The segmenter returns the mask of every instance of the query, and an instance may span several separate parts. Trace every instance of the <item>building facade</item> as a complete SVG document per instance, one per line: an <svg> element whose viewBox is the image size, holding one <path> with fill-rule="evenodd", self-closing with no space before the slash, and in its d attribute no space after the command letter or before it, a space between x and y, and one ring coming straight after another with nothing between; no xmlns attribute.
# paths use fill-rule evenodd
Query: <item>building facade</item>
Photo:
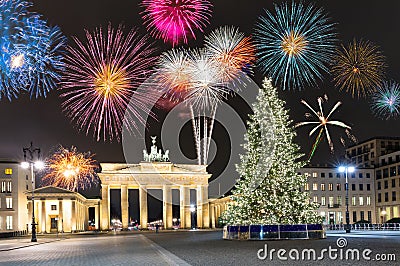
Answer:
<svg viewBox="0 0 400 266"><path fill-rule="evenodd" d="M44 233L69 232L76 232L88 230L89 224L89 209L94 208L94 217L90 220L94 220L94 225L96 229L99 229L99 225L100 199L88 199L79 193L56 187L48 186L40 188L34 190L35 215L35 219L37 226L37 233ZM31 222L32 220L32 196L31 191L27 191L26 193L28 201L28 217ZM31 232L31 228L29 228L29 232Z"/></svg>
<svg viewBox="0 0 400 266"><path fill-rule="evenodd" d="M31 223L28 218L27 203L27 199L24 192L32 189L32 181L30 171L22 168L18 162L6 161L1 161L0 166L0 231L18 231L27 230L27 229Z"/></svg>
<svg viewBox="0 0 400 266"><path fill-rule="evenodd" d="M325 224L346 224L346 178L345 173L340 173L336 168L328 167L305 167L299 170L299 174L305 174L308 181L303 190L310 192L310 200L319 204L320 206L318 210L319 214L324 217ZM368 221L372 223L376 223L376 217L374 179L374 169L370 168L356 168L355 172L348 174L348 181L349 189L348 193L349 207L350 223L362 221Z"/></svg>

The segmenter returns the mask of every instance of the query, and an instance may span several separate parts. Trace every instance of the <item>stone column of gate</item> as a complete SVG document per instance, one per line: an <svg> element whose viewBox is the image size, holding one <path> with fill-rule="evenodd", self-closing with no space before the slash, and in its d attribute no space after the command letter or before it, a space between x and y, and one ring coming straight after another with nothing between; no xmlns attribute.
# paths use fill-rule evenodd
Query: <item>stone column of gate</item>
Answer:
<svg viewBox="0 0 400 266"><path fill-rule="evenodd" d="M99 207L96 203L95 208L95 226L96 230L99 230L100 229L99 224Z"/></svg>
<svg viewBox="0 0 400 266"><path fill-rule="evenodd" d="M209 206L208 197L208 185L204 186L201 186L201 197L203 201L202 202L202 214L203 220L202 227L205 228L209 228L210 226Z"/></svg>
<svg viewBox="0 0 400 266"><path fill-rule="evenodd" d="M145 186L141 185L139 188L139 195L140 213L140 224L142 229L145 228L147 228L148 219L148 215L147 196L147 190Z"/></svg>
<svg viewBox="0 0 400 266"><path fill-rule="evenodd" d="M59 211L58 224L58 231L61 232L63 231L63 200L58 199L60 200L58 200L59 205L58 207Z"/></svg>
<svg viewBox="0 0 400 266"><path fill-rule="evenodd" d="M172 191L170 186L168 185L163 185L163 219L164 227L165 229L169 229L172 228Z"/></svg>
<svg viewBox="0 0 400 266"><path fill-rule="evenodd" d="M109 192L109 186L107 185L102 185L104 184L101 185L102 189L102 198L100 208L101 229L102 230L109 230L110 228L110 217L109 219L110 211Z"/></svg>
<svg viewBox="0 0 400 266"><path fill-rule="evenodd" d="M121 211L122 227L123 229L127 229L129 224L129 209L128 196L128 192L127 185L121 185Z"/></svg>
<svg viewBox="0 0 400 266"><path fill-rule="evenodd" d="M191 222L190 203L190 188L185 186L180 186L180 227L183 228L190 228L191 226Z"/></svg>
<svg viewBox="0 0 400 266"><path fill-rule="evenodd" d="M197 219L197 227L199 228L203 228L203 204L204 200L202 192L202 187L203 186L199 185L196 188L196 203L197 207L196 211Z"/></svg>
<svg viewBox="0 0 400 266"><path fill-rule="evenodd" d="M211 228L215 228L216 221L214 220L216 220L215 213L215 205L214 203L210 203L210 212L211 212L210 214L211 218L210 216L211 224Z"/></svg>

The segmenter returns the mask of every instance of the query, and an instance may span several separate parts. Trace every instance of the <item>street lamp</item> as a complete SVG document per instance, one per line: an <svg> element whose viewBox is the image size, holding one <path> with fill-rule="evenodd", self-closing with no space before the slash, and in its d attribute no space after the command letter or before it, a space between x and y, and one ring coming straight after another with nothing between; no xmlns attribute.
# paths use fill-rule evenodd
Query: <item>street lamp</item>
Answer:
<svg viewBox="0 0 400 266"><path fill-rule="evenodd" d="M40 159L40 148L35 148L33 147L33 143L31 141L30 146L31 147L23 148L24 158L24 162L21 163L21 167L25 169L31 168L30 169L31 173L32 191L32 233L31 242L37 242L36 233L35 211L34 196L35 185L35 181L34 168L35 168L39 170L44 168L44 163L38 159ZM38 160L34 161L34 154L37 153L37 159ZM29 156L29 158L27 158L27 157L27 152Z"/></svg>
<svg viewBox="0 0 400 266"><path fill-rule="evenodd" d="M348 173L352 173L355 171L355 167L351 166L340 166L338 170L342 173L345 172L345 180L346 200L346 225L345 229L346 233L350 233L351 231L350 223L349 210L349 196L348 177Z"/></svg>
<svg viewBox="0 0 400 266"><path fill-rule="evenodd" d="M194 205L192 205L194 204L190 205L190 210L192 214L191 216L192 218L192 222L193 220L192 224L192 228L195 229L196 227L195 223L196 219L195 214L196 209Z"/></svg>

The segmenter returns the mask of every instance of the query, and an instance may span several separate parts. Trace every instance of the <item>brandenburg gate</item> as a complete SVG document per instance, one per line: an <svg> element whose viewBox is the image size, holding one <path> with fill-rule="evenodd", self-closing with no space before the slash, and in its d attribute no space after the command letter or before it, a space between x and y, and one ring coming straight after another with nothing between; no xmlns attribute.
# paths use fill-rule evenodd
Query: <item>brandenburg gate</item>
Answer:
<svg viewBox="0 0 400 266"><path fill-rule="evenodd" d="M178 189L180 197L180 228L191 228L190 189L196 189L197 227L204 228L210 228L208 189L208 179L212 176L206 172L206 165L198 165L176 164L169 162L168 151L162 154L155 144L155 137L153 137L153 145L149 154L144 149L143 153L144 157L142 162L135 164L109 163L101 163L102 171L98 174L101 181L101 194L102 198L100 208L101 230L108 230L110 226L110 189L121 189L121 220L123 229L127 228L129 224L129 216L128 189L139 189L139 199L140 221L141 228L147 228L148 216L147 189L162 189L163 223L165 228L172 228L173 224L172 205L172 189Z"/></svg>

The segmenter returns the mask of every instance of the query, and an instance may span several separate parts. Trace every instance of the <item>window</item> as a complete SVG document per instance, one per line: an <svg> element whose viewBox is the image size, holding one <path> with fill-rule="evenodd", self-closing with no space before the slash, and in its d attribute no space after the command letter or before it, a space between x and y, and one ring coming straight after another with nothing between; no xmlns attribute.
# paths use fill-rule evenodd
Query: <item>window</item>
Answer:
<svg viewBox="0 0 400 266"><path fill-rule="evenodd" d="M325 184L321 184L321 191L325 191Z"/></svg>
<svg viewBox="0 0 400 266"><path fill-rule="evenodd" d="M352 191L355 191L356 189L356 185L354 184L352 184Z"/></svg>
<svg viewBox="0 0 400 266"><path fill-rule="evenodd" d="M8 209L12 209L12 198L11 197L7 197L6 200L6 208Z"/></svg>
<svg viewBox="0 0 400 266"><path fill-rule="evenodd" d="M12 192L12 183L13 182L9 181L7 183L7 192L10 193Z"/></svg>
<svg viewBox="0 0 400 266"><path fill-rule="evenodd" d="M360 219L363 220L365 219L364 215L364 211L360 211Z"/></svg>
<svg viewBox="0 0 400 266"><path fill-rule="evenodd" d="M304 187L305 191L309 191L309 184L307 182L305 185L305 189Z"/></svg>
<svg viewBox="0 0 400 266"><path fill-rule="evenodd" d="M374 156L374 152L371 152L371 158L372 158L376 157Z"/></svg>
<svg viewBox="0 0 400 266"><path fill-rule="evenodd" d="M337 173L336 176L338 178L342 177L341 176L340 173Z"/></svg>
<svg viewBox="0 0 400 266"><path fill-rule="evenodd" d="M312 177L316 178L317 177L317 173L315 172L313 172L312 175Z"/></svg>
<svg viewBox="0 0 400 266"><path fill-rule="evenodd" d="M57 206L55 205L51 205L51 210L57 210Z"/></svg>
<svg viewBox="0 0 400 266"><path fill-rule="evenodd" d="M397 174L398 172L400 176L400 165L398 165L397 168Z"/></svg>
<svg viewBox="0 0 400 266"><path fill-rule="evenodd" d="M369 206L371 205L371 198L372 197L368 196L366 198L366 205Z"/></svg>
<svg viewBox="0 0 400 266"><path fill-rule="evenodd" d="M367 191L370 191L371 189L370 184L367 184Z"/></svg>
<svg viewBox="0 0 400 266"><path fill-rule="evenodd" d="M385 180L384 183L384 188L387 189L388 187L388 180Z"/></svg>
<svg viewBox="0 0 400 266"><path fill-rule="evenodd" d="M340 206L342 203L342 197L341 196L337 196L337 204Z"/></svg>
<svg viewBox="0 0 400 266"><path fill-rule="evenodd" d="M330 196L329 199L329 207L333 207L334 203L334 197Z"/></svg>
<svg viewBox="0 0 400 266"><path fill-rule="evenodd" d="M396 167L390 167L390 177L396 176Z"/></svg>
<svg viewBox="0 0 400 266"><path fill-rule="evenodd" d="M354 195L352 198L352 206L356 206L356 198Z"/></svg>
<svg viewBox="0 0 400 266"><path fill-rule="evenodd" d="M29 188L27 184L26 186L26 190L29 190Z"/></svg>
<svg viewBox="0 0 400 266"><path fill-rule="evenodd" d="M363 184L359 184L359 191L363 191Z"/></svg>
<svg viewBox="0 0 400 266"><path fill-rule="evenodd" d="M329 173L329 178L332 178L333 177L333 173ZM400 166L399 165L399 167L400 167Z"/></svg>
<svg viewBox="0 0 400 266"><path fill-rule="evenodd" d="M321 205L324 206L326 205L326 200L325 196L322 196L321 199Z"/></svg>
<svg viewBox="0 0 400 266"><path fill-rule="evenodd" d="M370 178L370 173L366 173L366 178Z"/></svg>
<svg viewBox="0 0 400 266"><path fill-rule="evenodd" d="M321 178L325 178L325 173L321 173L320 176L321 174Z"/></svg>
<svg viewBox="0 0 400 266"><path fill-rule="evenodd" d="M12 168L6 168L5 170L5 174L8 175L12 175Z"/></svg>
<svg viewBox="0 0 400 266"><path fill-rule="evenodd" d="M382 171L381 170L377 170L376 173L376 179L381 179L382 177Z"/></svg>
<svg viewBox="0 0 400 266"><path fill-rule="evenodd" d="M379 202L383 201L381 199L381 193L378 193L378 202Z"/></svg>
<svg viewBox="0 0 400 266"><path fill-rule="evenodd" d="M6 216L6 230L11 230L13 229L13 225L11 224L13 224L13 220L12 218L14 217L10 216Z"/></svg>
<svg viewBox="0 0 400 266"><path fill-rule="evenodd" d="M372 219L372 212L370 211L367 212L368 220L370 223Z"/></svg>
<svg viewBox="0 0 400 266"><path fill-rule="evenodd" d="M364 199L361 195L359 198L359 205L362 206L364 205Z"/></svg>
<svg viewBox="0 0 400 266"><path fill-rule="evenodd" d="M357 215L356 211L353 211L353 223L357 222Z"/></svg>
<svg viewBox="0 0 400 266"><path fill-rule="evenodd" d="M390 169L386 168L384 169L383 170L383 178L388 178L389 174L389 170Z"/></svg>
<svg viewBox="0 0 400 266"><path fill-rule="evenodd" d="M381 190L381 182L379 182L381 181L377 182L377 189L380 190Z"/></svg>
<svg viewBox="0 0 400 266"><path fill-rule="evenodd" d="M313 189L314 191L318 190L318 183L313 183Z"/></svg>
<svg viewBox="0 0 400 266"><path fill-rule="evenodd" d="M337 190L337 191L341 191L341 184L339 183L338 182L336 186Z"/></svg>
<svg viewBox="0 0 400 266"><path fill-rule="evenodd" d="M26 175L26 180L28 180L28 175Z"/></svg>
<svg viewBox="0 0 400 266"><path fill-rule="evenodd" d="M396 180L394 179L392 179L392 187L393 189L396 185Z"/></svg>
<svg viewBox="0 0 400 266"><path fill-rule="evenodd" d="M1 192L4 192L2 193L6 192L6 183L7 182L3 181L1 183Z"/></svg>
<svg viewBox="0 0 400 266"><path fill-rule="evenodd" d="M361 173L359 173L359 178L363 178L363 174Z"/></svg>
<svg viewBox="0 0 400 266"><path fill-rule="evenodd" d="M385 192L385 202L388 202L389 201L388 192Z"/></svg>
<svg viewBox="0 0 400 266"><path fill-rule="evenodd" d="M318 202L318 197L316 196L313 197L313 202L316 203Z"/></svg>
<svg viewBox="0 0 400 266"><path fill-rule="evenodd" d="M392 191L392 201L396 201L397 200L396 197L396 191Z"/></svg>
<svg viewBox="0 0 400 266"><path fill-rule="evenodd" d="M331 183L328 184L328 189L329 191L333 191L333 184Z"/></svg>

